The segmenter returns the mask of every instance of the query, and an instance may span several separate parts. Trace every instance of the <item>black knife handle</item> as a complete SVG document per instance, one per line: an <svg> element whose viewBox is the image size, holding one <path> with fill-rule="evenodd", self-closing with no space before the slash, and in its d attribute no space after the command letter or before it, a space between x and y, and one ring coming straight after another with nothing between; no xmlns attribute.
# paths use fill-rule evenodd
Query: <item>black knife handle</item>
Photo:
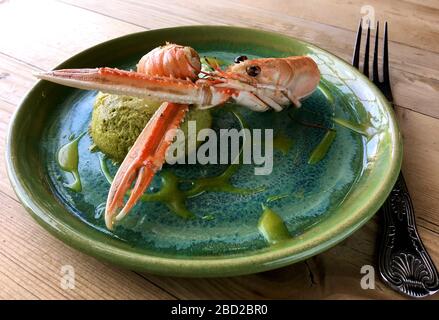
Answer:
<svg viewBox="0 0 439 320"><path fill-rule="evenodd" d="M425 249L417 231L413 206L402 172L400 172L398 179L392 191L380 211L384 218L382 238L379 254L379 269L381 277L394 289L408 296L419 298L428 296L436 293L439 289L439 283L438 272L431 258Z"/></svg>

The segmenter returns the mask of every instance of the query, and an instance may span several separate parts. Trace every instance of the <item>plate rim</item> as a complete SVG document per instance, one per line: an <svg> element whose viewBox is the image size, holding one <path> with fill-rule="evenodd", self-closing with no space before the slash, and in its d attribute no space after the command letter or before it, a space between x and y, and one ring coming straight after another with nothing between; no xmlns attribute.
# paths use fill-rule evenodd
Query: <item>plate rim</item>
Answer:
<svg viewBox="0 0 439 320"><path fill-rule="evenodd" d="M270 250L262 252L255 251L247 253L243 256L215 257L204 258L200 257L170 258L142 254L113 247L109 242L103 243L84 235L80 230L73 229L50 212L45 212L32 198L31 194L27 193L20 180L20 173L16 170L12 156L12 151L14 139L13 134L17 118L32 93L38 89L41 84L42 80L37 81L20 102L12 115L7 132L5 155L8 177L17 196L22 204L35 220L53 235L68 245L97 258L120 266L139 271L147 271L155 274L200 277L226 276L250 274L277 268L301 261L327 250L351 235L367 222L377 211L384 202L390 192L398 176L402 161L402 140L396 117L390 104L377 87L359 71L338 56L311 43L277 32L242 27L213 25L192 25L141 31L111 39L88 48L72 56L54 68L57 69L73 60L85 55L101 46L106 46L123 39L153 32L171 32L185 29L190 32L205 29L225 29L250 32L268 36L283 37L309 47L320 50L333 57L364 80L385 107L389 116L389 129L391 133L393 152L393 160L389 166L385 181L376 188L375 198L369 197L368 205L358 209L356 215L362 219L357 219L342 229L336 228L336 235L331 235L331 229L316 237L320 239L316 245L299 251L295 248L270 246Z"/></svg>

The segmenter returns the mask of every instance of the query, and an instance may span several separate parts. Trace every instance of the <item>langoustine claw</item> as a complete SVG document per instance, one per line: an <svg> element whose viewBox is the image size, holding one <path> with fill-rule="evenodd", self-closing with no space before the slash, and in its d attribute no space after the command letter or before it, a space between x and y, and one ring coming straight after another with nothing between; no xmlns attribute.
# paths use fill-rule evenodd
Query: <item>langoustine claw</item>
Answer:
<svg viewBox="0 0 439 320"><path fill-rule="evenodd" d="M107 228L111 230L115 222L122 220L136 203L150 184L156 172L160 170L164 162L167 149L175 137L175 131L180 125L189 109L188 104L177 104L164 102L155 113L138 137L119 168L113 181L108 194L105 213L105 221ZM173 76L191 79L195 79L201 69L198 54L191 48L169 44L163 47L157 48L141 58L137 67L139 73L160 76ZM137 179L128 200L123 207L123 200L134 179Z"/></svg>
<svg viewBox="0 0 439 320"><path fill-rule="evenodd" d="M142 195L151 182L156 172L160 170L165 160L166 151L173 140L175 136L175 129L179 128L180 124L184 119L186 113L189 109L189 105L181 105L164 102L156 112L142 131L133 146L128 153L118 170L110 188L107 200L105 215L105 221L107 228L113 229L114 220L119 221L128 213ZM127 202L123 206L123 200L128 190L131 186L137 175L137 179Z"/></svg>

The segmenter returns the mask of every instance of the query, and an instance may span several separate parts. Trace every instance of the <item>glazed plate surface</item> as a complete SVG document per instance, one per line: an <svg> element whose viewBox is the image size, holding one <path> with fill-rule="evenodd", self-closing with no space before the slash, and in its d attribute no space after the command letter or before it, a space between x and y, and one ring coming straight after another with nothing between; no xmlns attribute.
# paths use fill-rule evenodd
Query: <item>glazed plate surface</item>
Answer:
<svg viewBox="0 0 439 320"><path fill-rule="evenodd" d="M74 192L64 185L71 180L71 174L61 170L56 160L57 151L73 137L87 131L90 123L93 102L97 92L77 90L41 81L27 95L14 116L8 136L7 159L9 176L16 192L23 204L37 221L53 234L75 248L97 257L131 269L167 275L190 276L225 276L252 273L276 268L308 258L334 245L350 235L374 215L390 191L400 169L402 149L400 136L392 110L377 88L356 70L335 56L310 44L281 35L255 30L230 27L197 26L155 30L124 36L91 48L71 58L56 68L75 68L105 66L129 69L148 51L167 41L194 47L202 56L214 56L231 63L237 55L246 55L250 58L309 55L316 61L322 74L321 86L296 110L289 109L279 113L255 113L238 106L212 109L214 129L239 127L239 122L230 110L237 112L249 128L274 129L274 147L273 170L270 175L254 175L254 165L241 165L231 179L233 186L260 190L250 194L207 192L187 200L187 208L196 215L194 219L183 219L175 214L162 202L141 202L112 233L105 228L102 213L109 185L102 171L101 153L88 151L92 141L87 133L79 141L79 172L82 182L82 192ZM270 207L283 219L292 238L270 246L257 228L262 212L262 205ZM162 172L171 172L184 180L215 175L226 169L226 165L166 165ZM310 156L327 131L304 124L318 124L336 130L336 137L324 158L315 164L308 164ZM110 172L113 176L118 167L107 161ZM160 188L160 173L154 181L153 188Z"/></svg>

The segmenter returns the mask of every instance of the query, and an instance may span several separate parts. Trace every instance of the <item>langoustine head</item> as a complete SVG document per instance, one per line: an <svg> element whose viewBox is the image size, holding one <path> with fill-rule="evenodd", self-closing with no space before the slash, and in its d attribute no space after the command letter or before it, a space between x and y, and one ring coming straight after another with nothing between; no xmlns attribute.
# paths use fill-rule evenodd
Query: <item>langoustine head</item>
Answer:
<svg viewBox="0 0 439 320"><path fill-rule="evenodd" d="M280 105L285 105L292 101L296 106L300 106L300 99L307 97L315 90L320 80L320 73L317 65L312 58L303 56L283 58L265 58L249 60L234 64L228 68L226 72L229 73L242 80L249 83L254 83L256 87L269 89L264 92Z"/></svg>

